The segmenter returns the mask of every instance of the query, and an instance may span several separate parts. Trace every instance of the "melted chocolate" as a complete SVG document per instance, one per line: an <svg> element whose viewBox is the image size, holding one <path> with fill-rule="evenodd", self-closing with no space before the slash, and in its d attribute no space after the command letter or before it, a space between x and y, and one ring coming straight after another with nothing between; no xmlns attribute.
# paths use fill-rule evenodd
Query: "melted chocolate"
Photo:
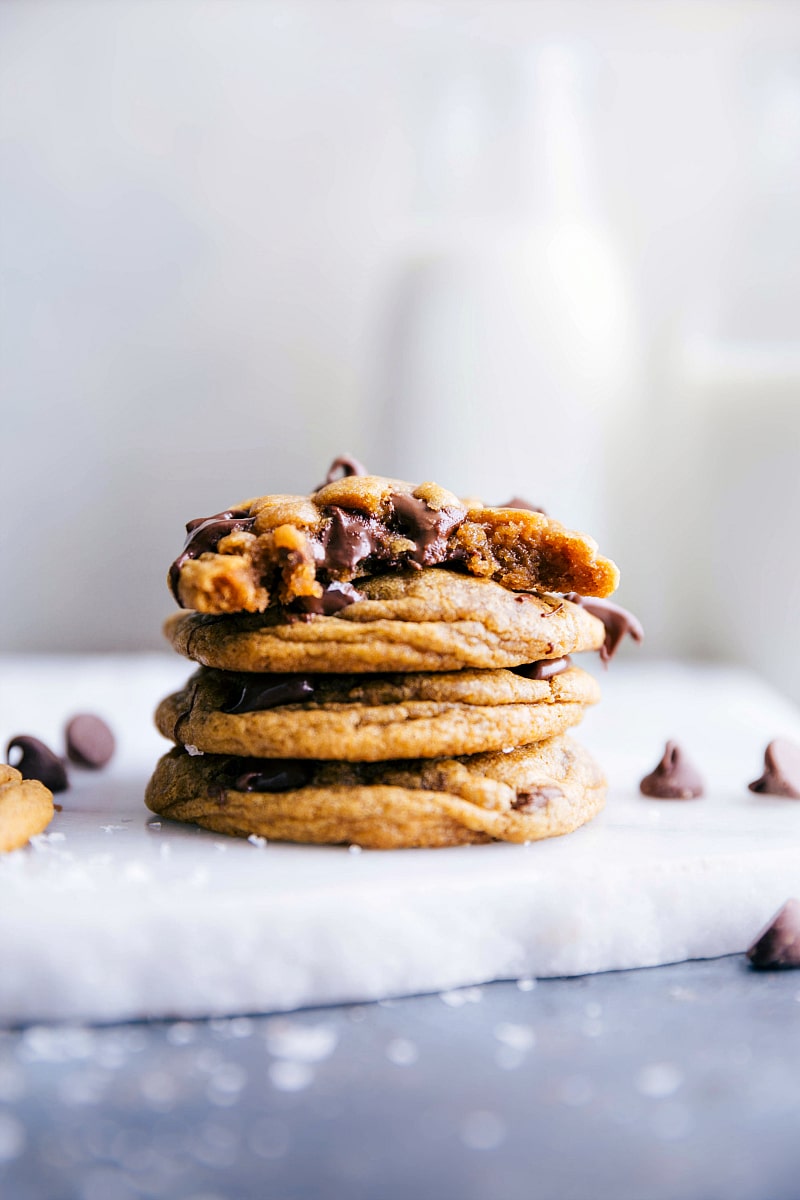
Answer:
<svg viewBox="0 0 800 1200"><path fill-rule="evenodd" d="M186 526L187 536L182 552L170 567L169 575L170 585L176 600L180 603L178 596L178 585L181 569L188 560L194 559L204 553L216 550L219 541L225 536L235 531L251 529L255 520L246 509L224 511L206 518L200 518L189 521Z"/></svg>
<svg viewBox="0 0 800 1200"><path fill-rule="evenodd" d="M747 951L747 956L755 969L780 969L800 967L800 901L793 898L788 900Z"/></svg>
<svg viewBox="0 0 800 1200"><path fill-rule="evenodd" d="M334 459L328 471L324 482L318 490L327 485L335 481L338 476L338 471L342 472L341 477L364 476L368 474L367 470L360 461L353 457L348 455L343 455Z"/></svg>
<svg viewBox="0 0 800 1200"><path fill-rule="evenodd" d="M800 746L786 739L776 739L767 746L765 753L765 767L761 777L749 785L749 789L756 793L776 795L800 800Z"/></svg>
<svg viewBox="0 0 800 1200"><path fill-rule="evenodd" d="M563 798L563 792L556 786L542 786L517 791L515 800L510 804L513 810L525 812L534 811L546 807L550 802Z"/></svg>
<svg viewBox="0 0 800 1200"><path fill-rule="evenodd" d="M668 741L662 759L653 771L641 780L640 787L642 794L654 798L683 800L697 798L703 795L704 787L702 777L677 743L673 741Z"/></svg>
<svg viewBox="0 0 800 1200"><path fill-rule="evenodd" d="M242 759L238 761L237 766L246 768L237 775L231 785L232 790L243 792L260 792L275 793L289 791L303 787L312 779L315 767L313 763L295 760L279 760Z"/></svg>
<svg viewBox="0 0 800 1200"><path fill-rule="evenodd" d="M364 598L363 594L350 584L345 582L334 581L324 588L323 593L320 597L301 597L295 600L292 605L293 609L303 614L326 615L334 615L346 607Z"/></svg>
<svg viewBox="0 0 800 1200"><path fill-rule="evenodd" d="M515 674L533 680L548 680L562 673L571 668L572 664L569 656L559 658L543 660L528 664L523 664L512 669Z"/></svg>
<svg viewBox="0 0 800 1200"><path fill-rule="evenodd" d="M371 555L376 554L380 557L387 552L389 535L387 528L374 518L335 506L330 509L332 520L320 538L324 554L322 566L334 572L352 573L360 562Z"/></svg>
<svg viewBox="0 0 800 1200"><path fill-rule="evenodd" d="M256 674L243 679L238 679L232 687L230 700L220 707L220 711L227 714L234 714L260 711L284 705L301 703L310 699L315 692L315 685L311 678L298 675L264 674Z"/></svg>
<svg viewBox="0 0 800 1200"><path fill-rule="evenodd" d="M609 601L581 596L574 592L566 595L566 600L578 605L602 621L606 631L604 643L600 650L601 661L606 664L611 660L624 637L628 634L636 643L641 643L644 638L643 627L637 618L629 611Z"/></svg>
<svg viewBox="0 0 800 1200"><path fill-rule="evenodd" d="M446 555L448 534L463 521L465 515L462 510L445 507L438 509L430 508L425 501L406 493L394 493L391 498L394 512L394 523L400 532L415 542L415 549L409 553L409 560L419 566L430 566L442 561Z"/></svg>
<svg viewBox="0 0 800 1200"><path fill-rule="evenodd" d="M21 758L13 765L26 780L38 780L52 792L59 792L67 789L69 785L66 771L62 760L40 740L30 735L18 735L10 740L7 747L7 761L12 749L21 750Z"/></svg>

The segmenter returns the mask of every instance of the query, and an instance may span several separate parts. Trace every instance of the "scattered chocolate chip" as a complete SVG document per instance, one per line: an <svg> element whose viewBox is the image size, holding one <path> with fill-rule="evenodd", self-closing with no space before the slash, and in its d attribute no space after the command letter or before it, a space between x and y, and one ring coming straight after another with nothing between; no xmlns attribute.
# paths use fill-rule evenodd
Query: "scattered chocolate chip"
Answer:
<svg viewBox="0 0 800 1200"><path fill-rule="evenodd" d="M703 780L699 773L676 742L669 740L666 745L664 755L654 771L642 779L639 786L641 793L652 798L684 800L701 797L704 791Z"/></svg>
<svg viewBox="0 0 800 1200"><path fill-rule="evenodd" d="M765 766L763 776L749 784L749 789L756 793L764 793L796 799L800 799L800 746L786 739L776 739L769 743L765 752Z"/></svg>
<svg viewBox="0 0 800 1200"><path fill-rule="evenodd" d="M245 759L246 769L237 775L232 785L232 790L243 792L261 792L274 793L288 791L303 787L314 776L314 763L292 760L279 760L252 760L248 765ZM243 765L241 761L236 766Z"/></svg>
<svg viewBox="0 0 800 1200"><path fill-rule="evenodd" d="M793 968L800 967L800 901L793 898L788 900L767 926L761 932L747 951L747 956L754 968L764 970Z"/></svg>
<svg viewBox="0 0 800 1200"><path fill-rule="evenodd" d="M325 587L320 597L300 597L293 602L293 607L304 615L333 615L352 604L364 598L363 594L350 584L345 582L334 581Z"/></svg>
<svg viewBox="0 0 800 1200"><path fill-rule="evenodd" d="M256 674L234 682L231 693L231 699L220 708L223 713L232 714L260 711L279 706L305 702L314 695L315 685L311 678L297 675L263 674Z"/></svg>
<svg viewBox="0 0 800 1200"><path fill-rule="evenodd" d="M203 553L216 550L218 544L221 539L234 531L251 529L255 520L246 508L223 511L206 518L193 519L186 524L187 537L181 553L171 566L169 573L170 586L177 601L178 599L178 586L181 568L188 560L196 558Z"/></svg>
<svg viewBox="0 0 800 1200"><path fill-rule="evenodd" d="M108 725L99 717L92 714L84 713L76 715L69 720L66 727L66 746L68 759L79 766L95 769L102 768L112 759L116 745L114 735Z"/></svg>
<svg viewBox="0 0 800 1200"><path fill-rule="evenodd" d="M40 740L30 735L18 735L9 741L6 754L7 761L19 771L24 779L38 780L53 792L65 791L69 785L66 769L61 759ZM21 756L18 761L11 763L10 756L13 749L21 750Z"/></svg>
<svg viewBox="0 0 800 1200"><path fill-rule="evenodd" d="M631 612L609 601L584 597L574 592L566 595L565 599L582 607L603 622L606 632L604 643L600 650L601 661L606 664L611 660L626 634L639 644L644 640L644 632L641 623Z"/></svg>
<svg viewBox="0 0 800 1200"><path fill-rule="evenodd" d="M446 553L448 536L465 518L466 510L452 506L436 509L429 507L425 501L407 493L394 493L391 497L394 521L399 531L415 542L415 548L409 555L409 563L421 566L430 566L442 561Z"/></svg>
<svg viewBox="0 0 800 1200"><path fill-rule="evenodd" d="M515 674L533 680L548 680L568 670L572 665L570 657L565 656L560 658L543 660L528 664L523 664L512 669Z"/></svg>
<svg viewBox="0 0 800 1200"><path fill-rule="evenodd" d="M336 457L332 463L328 471L324 482L317 490L333 482L341 471L341 477L364 476L368 474L366 468L354 457L347 455Z"/></svg>
<svg viewBox="0 0 800 1200"><path fill-rule="evenodd" d="M513 810L525 812L534 811L545 807L552 801L563 798L563 792L559 788L552 786L541 786L517 791L515 800L510 804Z"/></svg>
<svg viewBox="0 0 800 1200"><path fill-rule="evenodd" d="M519 509L535 512L547 516L546 510L545 510L520 497L513 497L508 501L496 507Z"/></svg>

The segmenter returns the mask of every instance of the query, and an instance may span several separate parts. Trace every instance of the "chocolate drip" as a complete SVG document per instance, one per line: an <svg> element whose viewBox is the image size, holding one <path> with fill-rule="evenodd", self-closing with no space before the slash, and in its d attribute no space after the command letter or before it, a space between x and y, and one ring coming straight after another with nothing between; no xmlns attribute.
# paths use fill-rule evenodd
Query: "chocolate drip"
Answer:
<svg viewBox="0 0 800 1200"><path fill-rule="evenodd" d="M642 794L654 798L683 800L697 798L703 795L704 787L702 777L677 743L673 741L668 741L662 759L653 771L641 780L640 787Z"/></svg>
<svg viewBox="0 0 800 1200"><path fill-rule="evenodd" d="M297 675L257 674L244 679L237 680L231 692L231 699L220 707L220 711L227 714L234 714L260 711L284 705L301 703L310 699L315 692L315 684L311 678Z"/></svg>
<svg viewBox="0 0 800 1200"><path fill-rule="evenodd" d="M364 598L363 594L350 584L345 582L334 581L325 587L320 597L299 597L292 604L293 609L304 614L325 615L333 615L352 604Z"/></svg>
<svg viewBox="0 0 800 1200"><path fill-rule="evenodd" d="M800 746L786 739L776 739L767 746L765 753L765 767L761 777L749 785L749 789L756 793L776 795L800 800Z"/></svg>
<svg viewBox="0 0 800 1200"><path fill-rule="evenodd" d="M314 764L295 760L255 760L239 760L237 766L246 768L237 775L230 789L241 792L255 792L278 793L301 788L311 780L314 774Z"/></svg>
<svg viewBox="0 0 800 1200"><path fill-rule="evenodd" d="M169 576L170 585L175 598L179 604L178 587L181 569L186 562L204 553L216 550L218 544L221 539L234 531L251 529L255 520L246 509L224 511L206 518L200 518L189 521L186 526L187 536L182 552L170 567Z"/></svg>
<svg viewBox="0 0 800 1200"><path fill-rule="evenodd" d="M324 482L317 490L335 481L337 477L337 472L342 471L342 477L363 476L368 474L367 470L360 461L353 457L348 455L343 455L334 459L328 471Z"/></svg>
<svg viewBox="0 0 800 1200"><path fill-rule="evenodd" d="M400 531L414 541L416 548L409 553L409 560L421 567L433 565L442 561L446 556L448 534L464 520L465 514L463 510L446 507L435 509L429 507L425 501L407 493L394 493L391 497L394 513L394 523Z"/></svg>
<svg viewBox="0 0 800 1200"><path fill-rule="evenodd" d="M512 669L513 673L525 678L536 680L548 680L562 673L571 668L572 664L569 655L560 658L543 660L528 664L523 664Z"/></svg>
<svg viewBox="0 0 800 1200"><path fill-rule="evenodd" d="M643 627L637 618L629 611L609 601L585 597L573 592L566 595L565 599L580 606L603 622L606 631L604 643L600 650L601 661L606 664L612 659L625 635L629 635L635 642L640 643L644 640Z"/></svg>

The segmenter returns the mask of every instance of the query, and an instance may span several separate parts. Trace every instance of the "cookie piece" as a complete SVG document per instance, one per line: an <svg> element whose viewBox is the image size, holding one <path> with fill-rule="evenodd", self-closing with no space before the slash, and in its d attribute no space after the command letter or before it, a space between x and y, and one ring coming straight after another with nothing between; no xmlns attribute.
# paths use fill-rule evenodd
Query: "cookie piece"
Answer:
<svg viewBox="0 0 800 1200"><path fill-rule="evenodd" d="M244 837L254 835L281 841L334 844L353 843L370 848L439 847L496 840L525 842L566 834L588 821L603 807L607 782L587 751L564 736L526 748L466 757L374 764L323 763L229 758L225 756L192 757L178 748L161 758L144 796L149 809L165 817L195 823L217 832Z"/></svg>
<svg viewBox="0 0 800 1200"><path fill-rule="evenodd" d="M38 781L24 779L19 771L7 764L0 764L0 853L12 851L24 846L31 837L44 831L54 816L53 797L51 791Z"/></svg>
<svg viewBox="0 0 800 1200"><path fill-rule="evenodd" d="M343 599L340 588L329 593L330 583L346 583L377 573L449 564L475 577L495 580L507 589L569 592L602 597L614 592L619 578L615 564L600 556L592 538L569 530L541 512L511 507L488 507L472 501L464 502L434 483L411 484L378 476L348 475L325 485L309 497L271 495L250 500L235 508L188 523L185 545L169 571L169 583L179 605L203 613L264 612L271 602L310 604L313 611L328 612Z"/></svg>
<svg viewBox="0 0 800 1200"><path fill-rule="evenodd" d="M480 753L545 740L580 722L586 705L599 701L599 688L593 677L574 667L547 680L525 678L506 670L382 676L346 676L244 675L200 669L181 691L166 698L157 708L156 723L161 733L179 744L189 744L204 752L272 758L331 759L366 762Z"/></svg>
<svg viewBox="0 0 800 1200"><path fill-rule="evenodd" d="M165 625L166 636L178 652L201 664L234 671L324 673L450 671L465 668L494 669L562 656L582 650L599 649L606 639L603 623L584 609L559 597L514 593L489 580L481 580L442 569L377 576L358 583L364 598L332 615L312 615L290 619L277 607L262 615L215 616L177 613Z"/></svg>

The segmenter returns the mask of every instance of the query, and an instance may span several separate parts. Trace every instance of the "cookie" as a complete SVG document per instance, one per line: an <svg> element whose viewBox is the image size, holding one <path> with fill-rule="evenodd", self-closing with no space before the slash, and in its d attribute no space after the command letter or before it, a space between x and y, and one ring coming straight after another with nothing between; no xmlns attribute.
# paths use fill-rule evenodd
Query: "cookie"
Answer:
<svg viewBox="0 0 800 1200"><path fill-rule="evenodd" d="M371 848L438 847L497 840L526 842L570 833L598 813L605 803L606 781L588 752L564 736L526 748L466 757L373 764L324 763L230 758L225 756L192 757L177 747L160 760L145 793L148 808L164 817L194 823L221 833L303 843L352 843Z"/></svg>
<svg viewBox="0 0 800 1200"><path fill-rule="evenodd" d="M264 612L272 601L329 614L357 597L353 589L339 586L375 574L447 565L515 591L573 592L604 598L616 589L619 574L613 562L600 556L594 539L570 530L538 510L509 507L488 507L474 501L463 501L435 483L413 484L372 475L350 475L326 484L310 496L267 495L211 516L188 522L185 545L169 571L169 583L180 606L203 613Z"/></svg>
<svg viewBox="0 0 800 1200"><path fill-rule="evenodd" d="M165 635L179 653L201 664L235 671L320 673L451 671L465 668L496 669L567 655L576 651L601 648L605 638L604 623L586 610L560 597L513 593L496 583L438 568L372 577L358 584L364 598L332 614L290 618L277 607L262 615L215 616L177 613L165 624Z"/></svg>
<svg viewBox="0 0 800 1200"><path fill-rule="evenodd" d="M24 779L19 771L7 764L0 764L0 853L12 851L25 845L31 837L44 831L52 819L54 812L53 798L50 790L36 780Z"/></svg>
<svg viewBox="0 0 800 1200"><path fill-rule="evenodd" d="M166 698L157 709L156 724L162 734L179 744L188 744L204 752L272 758L331 759L366 762L472 754L545 740L580 722L586 705L599 701L599 688L593 677L574 667L547 679L529 679L505 670L383 676L348 676L244 675L200 669L181 691Z"/></svg>

